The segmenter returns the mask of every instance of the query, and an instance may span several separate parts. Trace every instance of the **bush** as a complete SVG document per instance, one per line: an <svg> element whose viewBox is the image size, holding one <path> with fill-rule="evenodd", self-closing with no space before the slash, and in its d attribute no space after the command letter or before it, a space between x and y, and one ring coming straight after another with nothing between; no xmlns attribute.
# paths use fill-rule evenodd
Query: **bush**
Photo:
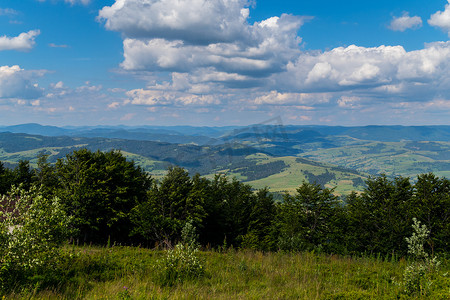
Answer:
<svg viewBox="0 0 450 300"><path fill-rule="evenodd" d="M37 193L35 189L28 191L18 188L12 188L10 194L1 198L0 206L0 291L9 291L20 285L38 278L38 283L47 281L62 258L59 246L70 234L70 225L71 220L64 212L58 198L48 199Z"/></svg>
<svg viewBox="0 0 450 300"><path fill-rule="evenodd" d="M204 275L204 267L197 254L198 252L197 236L195 233L195 228L191 222L187 222L182 231L183 242L176 245L174 249L167 250L166 256L158 263L159 273L158 282L163 286L171 286L186 280L191 280L199 278Z"/></svg>
<svg viewBox="0 0 450 300"><path fill-rule="evenodd" d="M421 224L416 218L413 218L413 228L414 232L410 238L406 238L408 245L408 253L412 256L414 260L412 264L408 265L404 272L404 283L405 287L404 292L409 295L417 294L424 295L428 292L432 284L433 275L436 275L440 263L435 256L430 258L428 254L424 249L424 244L428 238L430 233L426 226Z"/></svg>

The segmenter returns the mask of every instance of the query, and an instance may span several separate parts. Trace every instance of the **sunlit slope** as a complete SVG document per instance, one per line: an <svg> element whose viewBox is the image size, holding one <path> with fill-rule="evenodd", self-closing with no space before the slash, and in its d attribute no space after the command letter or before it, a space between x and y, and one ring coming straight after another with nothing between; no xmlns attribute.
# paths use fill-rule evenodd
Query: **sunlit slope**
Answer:
<svg viewBox="0 0 450 300"><path fill-rule="evenodd" d="M331 163L371 174L379 174L384 173L387 175L395 176L399 175L403 176L414 177L422 173L432 172L439 176L450 177L450 142L432 142L422 141L418 142L406 141L401 142L368 142L363 145L352 145L306 152L298 155L300 156L314 160Z"/></svg>
<svg viewBox="0 0 450 300"><path fill-rule="evenodd" d="M330 188L335 188L336 194L344 195L354 191L361 191L364 186L364 181L367 177L356 172L325 163L321 163L301 158L289 156L285 157L274 157L264 154L257 154L245 157L250 161L255 163L262 168L270 164L279 163L283 163L284 167L278 172L274 174L260 178L249 180L248 176L240 168L216 170L220 173L225 173L249 184L257 189L267 187L273 192L287 192L292 193L305 181L318 183ZM214 176L211 173L209 177Z"/></svg>
<svg viewBox="0 0 450 300"><path fill-rule="evenodd" d="M112 149L120 150L127 158L134 161L154 177L159 178L165 174L168 167L172 165L184 167L192 174L198 173L205 176L213 176L219 173L225 173L229 176L248 183L257 188L267 187L274 192L293 192L303 181L316 182L328 187L336 187L336 192L341 194L354 190L361 190L363 185L363 177L356 172L331 165L293 156L276 157L262 150L236 143L232 144L211 146L185 145L146 141L98 138L48 137L34 135L10 134L0 134L0 160L8 165L13 166L21 160L28 160L32 166L36 168L37 158L40 153L48 155L48 160L53 163L75 150L85 147L93 151L108 151Z"/></svg>

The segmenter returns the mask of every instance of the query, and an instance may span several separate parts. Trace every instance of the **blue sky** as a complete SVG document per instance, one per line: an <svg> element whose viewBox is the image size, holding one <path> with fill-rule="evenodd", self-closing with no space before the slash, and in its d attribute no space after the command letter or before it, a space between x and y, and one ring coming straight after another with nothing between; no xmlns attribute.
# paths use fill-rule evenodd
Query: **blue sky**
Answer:
<svg viewBox="0 0 450 300"><path fill-rule="evenodd" d="M206 125L213 126L254 124L279 116L284 124L355 125L389 124L412 125L450 124L450 0L357 1L353 0L328 1L159 0L1 0L0 5L0 126L32 122L51 125Z"/></svg>

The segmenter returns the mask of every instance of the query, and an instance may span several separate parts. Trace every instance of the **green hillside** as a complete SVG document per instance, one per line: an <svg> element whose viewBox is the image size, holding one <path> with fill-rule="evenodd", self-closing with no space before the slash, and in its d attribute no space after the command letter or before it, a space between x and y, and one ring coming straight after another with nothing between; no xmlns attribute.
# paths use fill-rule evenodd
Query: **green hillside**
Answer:
<svg viewBox="0 0 450 300"><path fill-rule="evenodd" d="M390 177L401 176L414 178L419 174L432 172L439 176L450 177L450 146L448 126L425 126L413 127L391 126L343 127L309 126L266 126L258 125L241 128L225 127L150 127L128 128L123 127L63 129L53 128L31 124L6 128L11 131L48 132L46 136L6 132L0 133L0 159L7 166L12 167L21 160L28 160L35 166L38 153L48 154L51 163L82 146L94 151L121 150L128 158L133 160L156 178L163 176L170 165L177 165L186 169L192 174L198 173L204 176L212 176L217 173L225 173L238 179L252 184L255 188L268 187L275 192L294 191L296 187L304 181L316 182L328 187L335 187L338 194L345 194L352 190L361 190L367 174L374 175L385 174ZM68 136L51 136L64 133Z"/></svg>
<svg viewBox="0 0 450 300"><path fill-rule="evenodd" d="M402 175L400 176L414 177L418 174L423 173L432 172L439 176L450 177L450 142L408 141L400 142L368 142L363 145L351 145L329 149L322 149L299 154L300 156L311 159L330 163L343 166L363 172L374 174L384 173L391 176Z"/></svg>
<svg viewBox="0 0 450 300"><path fill-rule="evenodd" d="M259 149L237 143L213 146L205 146L174 144L149 141L97 138L47 137L36 135L5 133L0 133L0 161L10 165L16 164L21 160L29 160L32 166L36 166L37 156L41 153L48 155L48 160L52 163L77 149L84 147L94 151L98 150L107 151L114 149L120 150L129 159L134 161L153 176L159 178L163 176L170 165L176 165L185 168L192 174L198 173L207 177L211 177L218 173L224 173L241 181L250 183L254 188L262 188L267 186L272 192L293 192L303 181L316 182L328 187L336 187L336 193L345 194L353 190L362 190L365 177L356 172L348 170L326 163L320 163L312 160L291 156L285 156L277 157Z"/></svg>
<svg viewBox="0 0 450 300"><path fill-rule="evenodd" d="M366 176L353 171L325 163L320 163L305 159L291 156L283 157L274 157L264 154L256 154L247 157L247 160L252 161L262 168L268 168L271 164L282 163L286 166L280 172L264 177L258 179L248 178L245 171L243 172L239 169L225 169L219 171L234 176L238 179L251 185L257 189L268 187L273 192L286 192L293 193L303 181L310 182L315 182L329 188L335 188L335 193L341 195L347 194L354 190L358 191L363 189Z"/></svg>

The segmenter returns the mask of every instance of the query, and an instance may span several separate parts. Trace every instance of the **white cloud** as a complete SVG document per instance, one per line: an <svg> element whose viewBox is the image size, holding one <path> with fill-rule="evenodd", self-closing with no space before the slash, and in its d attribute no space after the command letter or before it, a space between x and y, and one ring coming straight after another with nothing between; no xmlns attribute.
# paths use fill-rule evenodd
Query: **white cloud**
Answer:
<svg viewBox="0 0 450 300"><path fill-rule="evenodd" d="M392 81L392 77L395 76L397 65L406 52L401 46L382 46L375 48L368 48L352 45L346 48L340 47L327 52L306 53L302 54L295 61L288 64L287 68L287 72L280 74L275 81L275 85L279 85L288 90L299 92L321 92L346 90L361 87L384 85Z"/></svg>
<svg viewBox="0 0 450 300"><path fill-rule="evenodd" d="M284 71L287 63L299 55L300 51L298 46L301 40L297 35L297 31L306 19L285 14L280 17L274 17L252 24L248 23L249 10L246 6L247 1L239 0L155 0L151 1L125 0L117 0L112 6L102 8L98 18L105 21L105 28L123 33L124 39L124 60L121 66L126 70L188 72L198 71L206 76L210 73L215 74L228 74L236 78L240 77L237 81L270 76L271 74Z"/></svg>
<svg viewBox="0 0 450 300"><path fill-rule="evenodd" d="M0 98L13 98L32 99L36 99L42 95L42 89L37 86L37 84L33 83L34 80L37 76L35 72L26 71L22 69L19 66L15 65L13 66L0 66Z"/></svg>
<svg viewBox="0 0 450 300"><path fill-rule="evenodd" d="M442 30L447 31L450 37L450 0L448 0L449 4L445 4L445 10L443 11L439 11L432 15L428 21L429 24L433 26L440 27Z"/></svg>
<svg viewBox="0 0 450 300"><path fill-rule="evenodd" d="M5 50L14 50L25 51L29 50L33 48L35 44L35 37L39 35L41 31L37 30L32 30L30 31L25 33L21 33L19 36L15 37L0 36L0 51Z"/></svg>
<svg viewBox="0 0 450 300"><path fill-rule="evenodd" d="M16 10L8 8L0 8L0 16L2 15L13 16L18 14L18 12Z"/></svg>
<svg viewBox="0 0 450 300"><path fill-rule="evenodd" d="M186 93L178 92L169 92L157 90L147 89L136 89L127 92L127 96L130 98L129 103L136 105L161 106L174 105L205 105L220 104L220 101L216 99L213 95L198 95Z"/></svg>
<svg viewBox="0 0 450 300"><path fill-rule="evenodd" d="M350 109L360 108L360 103L362 99L360 97L352 96L343 96L339 98L337 102L338 106L344 108L352 108Z"/></svg>
<svg viewBox="0 0 450 300"><path fill-rule="evenodd" d="M400 31L402 32L408 29L416 29L421 27L422 25L422 19L418 16L410 17L408 12L406 12L400 17L396 17L394 16L390 24L389 28L395 31Z"/></svg>
<svg viewBox="0 0 450 300"><path fill-rule="evenodd" d="M135 113L128 113L126 114L119 119L123 121L128 121L133 119L136 115Z"/></svg>
<svg viewBox="0 0 450 300"><path fill-rule="evenodd" d="M439 42L426 45L424 49L408 52L401 46L360 47L353 45L325 51L302 52L299 46L301 41L297 31L307 19L286 14L250 24L247 0L116 0L112 6L104 7L99 13L98 19L102 21L107 29L122 33L124 58L121 72L146 75L147 87L126 92L127 101L110 101L105 105L111 109L122 108L122 104L143 105L159 109L185 109L191 105L203 111L205 107L215 106L212 110L219 111L223 104L241 110L263 111L270 109L307 111L319 119L318 113L327 114L326 110L331 106L351 114L362 108L369 114L369 108L375 106L383 110L387 104L405 102L425 102L438 96L450 94L450 42ZM404 14L393 19L389 28L400 31L418 28L422 25L421 17ZM158 71L171 78L165 81L159 80Z"/></svg>
<svg viewBox="0 0 450 300"><path fill-rule="evenodd" d="M330 51L314 53L305 53L299 56L296 61L288 64L288 71L274 76L274 86L293 92L334 92L350 90L360 90L377 89L380 93L399 90L399 86L404 91L412 86L416 89L426 89L450 91L450 87L446 84L450 79L450 42L439 42L426 45L425 49L407 52L402 46L383 46L372 48L358 47L353 45L345 48L341 46Z"/></svg>
<svg viewBox="0 0 450 300"><path fill-rule="evenodd" d="M69 48L69 46L64 44L60 44L60 45L52 43L49 43L48 46L52 48Z"/></svg>
<svg viewBox="0 0 450 300"><path fill-rule="evenodd" d="M92 0L65 0L66 3L70 3L72 5L80 3L84 5L88 5L91 1Z"/></svg>
<svg viewBox="0 0 450 300"><path fill-rule="evenodd" d="M276 91L273 91L257 97L254 99L255 104L265 104L284 105L288 104L292 105L305 104L312 104L325 103L329 102L331 96L328 94L323 94L319 93L315 94L297 93L280 93ZM308 106L302 106L302 109L306 109Z"/></svg>
<svg viewBox="0 0 450 300"><path fill-rule="evenodd" d="M72 5L78 4L87 5L91 3L91 0L64 0L65 3L68 3ZM37 0L40 2L44 2L47 0ZM57 1L59 0L55 0Z"/></svg>
<svg viewBox="0 0 450 300"><path fill-rule="evenodd" d="M450 111L450 100L444 99L435 99L425 104L426 109L430 109Z"/></svg>
<svg viewBox="0 0 450 300"><path fill-rule="evenodd" d="M228 42L247 39L248 35L246 24L249 13L248 9L244 7L247 1L239 0L212 0L208 1L200 0L117 0L112 6L103 8L99 13L99 20L105 20L106 29L122 32L125 36L135 38L162 38L170 40L183 40L193 44L205 44Z"/></svg>
<svg viewBox="0 0 450 300"><path fill-rule="evenodd" d="M110 109L117 109L120 105L120 103L118 102L113 102L107 105L109 106L106 106Z"/></svg>

